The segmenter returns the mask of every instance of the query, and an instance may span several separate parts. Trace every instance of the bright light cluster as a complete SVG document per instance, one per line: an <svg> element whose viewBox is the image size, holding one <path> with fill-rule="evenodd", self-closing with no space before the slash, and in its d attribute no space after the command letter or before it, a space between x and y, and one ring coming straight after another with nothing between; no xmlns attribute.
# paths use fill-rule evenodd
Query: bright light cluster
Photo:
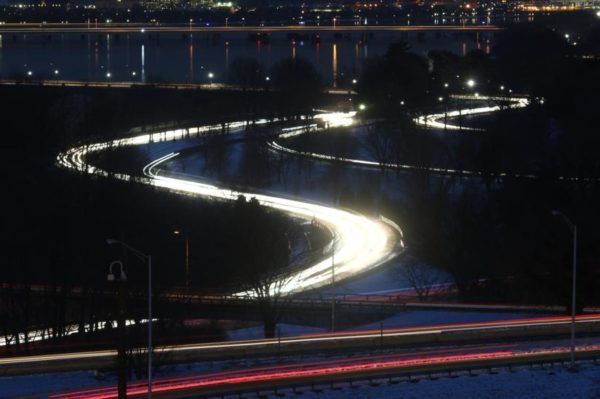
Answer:
<svg viewBox="0 0 600 399"><path fill-rule="evenodd" d="M322 113L315 115L314 119L320 120L330 127L346 127L351 126L354 122L354 118L357 112L354 111L350 112L336 112Z"/></svg>

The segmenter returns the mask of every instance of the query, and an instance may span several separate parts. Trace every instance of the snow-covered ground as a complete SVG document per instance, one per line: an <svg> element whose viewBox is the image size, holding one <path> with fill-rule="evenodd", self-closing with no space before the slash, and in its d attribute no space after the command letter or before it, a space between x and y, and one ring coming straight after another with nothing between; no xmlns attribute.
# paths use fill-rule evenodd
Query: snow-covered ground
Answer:
<svg viewBox="0 0 600 399"><path fill-rule="evenodd" d="M237 340L260 339L264 338L264 332L262 324L257 325L245 328L244 328L227 331L227 340ZM327 328L294 325L282 323L278 325L278 333L281 337L298 336L296 335L306 334L327 332Z"/></svg>
<svg viewBox="0 0 600 399"><path fill-rule="evenodd" d="M434 380L424 378L413 381L394 384L383 383L376 387L366 384L355 383L352 388L345 384L335 385L343 388L339 390L325 389L320 393L309 390L298 396L304 399L322 398L333 399L351 398L355 399L384 398L420 398L469 399L498 399L502 398L519 399L542 399L557 398L580 399L600 398L600 366L592 364L581 365L579 372L573 373L562 367L547 367L547 369L523 367L511 372L505 369L496 374L490 374L484 371L474 377L463 374L456 378L450 378L446 375Z"/></svg>

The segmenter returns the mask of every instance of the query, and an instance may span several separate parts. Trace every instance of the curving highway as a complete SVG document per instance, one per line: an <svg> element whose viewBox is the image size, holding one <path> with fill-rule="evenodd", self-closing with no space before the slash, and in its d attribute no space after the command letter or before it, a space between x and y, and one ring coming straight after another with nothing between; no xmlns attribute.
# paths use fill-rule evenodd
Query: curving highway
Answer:
<svg viewBox="0 0 600 399"><path fill-rule="evenodd" d="M306 133L307 130L298 129L297 131L279 135L278 140L271 140L268 144L272 149L292 155L301 156L323 161L338 162L350 165L372 167L408 171L420 171L425 170L438 175L458 175L470 177L483 177L484 173L472 170L463 170L448 168L431 167L408 164L403 164L387 162L382 163L371 160L332 156L328 154L313 152L299 151L282 144L280 140ZM416 125L426 128L444 129L448 131L464 131L469 132L482 131L480 129L465 127L448 123L448 119L465 116L481 115L499 111L503 108L499 105L493 106L484 106L424 115L413 119ZM453 98L465 100L488 101L504 102L508 108L523 108L529 105L529 100L521 97L468 96L454 95ZM503 177L537 178L535 174L518 174L503 172L498 172L493 175ZM347 124L339 123L337 126L351 126L351 122ZM567 180L576 180L575 178L563 177ZM336 126L329 124L330 128Z"/></svg>
<svg viewBox="0 0 600 399"><path fill-rule="evenodd" d="M241 195L251 198L255 198L263 205L286 213L294 217L308 221L316 220L330 230L335 238L335 271L337 281L365 272L383 264L393 258L403 250L402 233L398 226L384 218L377 220L346 210L312 202L253 192L243 192L187 179L172 177L161 169L162 165L178 156L178 153L170 153L151 162L142 169L143 176L134 176L122 173L114 173L99 168L87 162L86 158L89 154L129 146L141 146L164 142L182 140L205 135L222 129L222 125L209 125L194 128L174 130L141 135L74 147L58 155L57 162L61 166L89 174L129 181L135 181L183 194L216 199L235 200ZM288 294L316 288L329 284L332 278L332 261L331 256L289 276L285 276L270 286L271 294ZM352 123L353 113L344 114L336 113L321 113L315 117L331 124ZM245 126L244 122L235 122L230 124L230 129L241 129ZM239 292L235 296L252 296L253 292ZM292 127L283 130L294 131L304 127ZM267 124L268 120L258 120L256 124Z"/></svg>

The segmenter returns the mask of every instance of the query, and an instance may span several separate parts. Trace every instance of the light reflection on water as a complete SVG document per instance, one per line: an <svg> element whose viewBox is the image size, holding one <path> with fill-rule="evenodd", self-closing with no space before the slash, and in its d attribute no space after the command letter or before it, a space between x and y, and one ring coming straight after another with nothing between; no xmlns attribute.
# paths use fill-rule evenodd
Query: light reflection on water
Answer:
<svg viewBox="0 0 600 399"><path fill-rule="evenodd" d="M159 35L131 34L62 34L42 35L8 34L0 35L0 78L21 78L31 69L35 79L53 79L53 70L60 70L59 79L80 80L106 80L108 71L112 81L137 81L208 82L208 72L214 73L214 82L225 82L227 65L237 57L254 57L267 68L285 57L302 57L313 63L322 75L325 84L342 86L361 73L366 58L383 54L391 42L398 40L406 40L415 52L425 54L430 50L445 50L463 54L473 49L481 48L481 41L493 43L492 33L479 34L454 32L417 34L412 32L380 32L372 36L359 33L345 34L320 34L320 41L312 41L310 37L293 40L283 33L274 33L268 42L256 41L241 33L215 34L187 34L163 33Z"/></svg>

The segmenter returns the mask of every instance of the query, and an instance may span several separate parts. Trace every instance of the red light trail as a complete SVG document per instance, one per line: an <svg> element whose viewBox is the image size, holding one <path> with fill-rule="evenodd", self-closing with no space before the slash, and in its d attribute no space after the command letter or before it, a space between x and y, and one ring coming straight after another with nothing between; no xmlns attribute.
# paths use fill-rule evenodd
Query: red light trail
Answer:
<svg viewBox="0 0 600 399"><path fill-rule="evenodd" d="M226 372L222 375L204 375L182 378L157 380L153 384L153 393L213 386L242 384L263 381L272 381L288 379L296 379L316 376L362 372L376 369L380 370L438 363L457 362L472 360L479 360L502 357L507 357L513 355L513 351L499 351L493 352L438 356L362 363L309 368L305 369L269 371L261 370L251 370L248 374L245 370L234 372ZM108 387L61 394L51 395L50 399L106 399L117 398L117 387ZM147 386L143 383L137 383L128 385L128 395L142 395L147 394ZM306 366L302 364L298 367Z"/></svg>

